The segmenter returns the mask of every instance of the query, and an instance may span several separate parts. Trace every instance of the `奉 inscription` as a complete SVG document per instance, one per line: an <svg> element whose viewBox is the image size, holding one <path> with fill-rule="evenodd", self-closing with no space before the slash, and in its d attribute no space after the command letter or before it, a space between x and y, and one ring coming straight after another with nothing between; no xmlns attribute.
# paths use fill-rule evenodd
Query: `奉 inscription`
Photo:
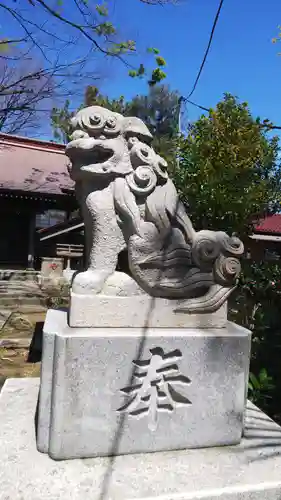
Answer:
<svg viewBox="0 0 281 500"><path fill-rule="evenodd" d="M126 412L132 417L140 417L147 416L148 420L148 428L153 431L156 430L158 422L158 412L173 412L177 406L186 406L191 404L190 400L173 386L181 385L185 386L190 384L191 380L180 372L177 362L182 356L181 351L177 349L166 354L161 347L150 348L151 358L147 360L134 360L133 363L136 368L133 375L136 382L120 390L129 397L128 401L116 411L122 412Z"/></svg>

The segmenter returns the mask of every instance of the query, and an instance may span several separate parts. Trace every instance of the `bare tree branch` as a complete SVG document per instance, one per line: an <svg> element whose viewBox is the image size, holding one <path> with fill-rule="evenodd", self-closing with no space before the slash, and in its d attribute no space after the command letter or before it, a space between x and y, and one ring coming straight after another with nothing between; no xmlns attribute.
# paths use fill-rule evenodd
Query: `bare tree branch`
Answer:
<svg viewBox="0 0 281 500"><path fill-rule="evenodd" d="M43 6L46 11L50 14L64 23L76 29L80 32L90 41L95 45L98 50L106 55L113 55L108 52L108 51L103 49L99 43L91 36L88 33L82 26L68 19L61 15L46 4L46 2L42 0L33 0Z"/></svg>
<svg viewBox="0 0 281 500"><path fill-rule="evenodd" d="M26 38L21 38L17 39L8 39L0 40L0 45L14 44L19 43L26 41Z"/></svg>
<svg viewBox="0 0 281 500"><path fill-rule="evenodd" d="M21 21L20 17L15 10L11 8L6 6L1 2L0 4L0 8L2 8L10 13L10 14L20 25L22 29L23 29L27 36L32 42L39 50L45 59L46 57L44 53L44 52L33 36L33 34L26 28L25 24Z"/></svg>
<svg viewBox="0 0 281 500"><path fill-rule="evenodd" d="M149 5L155 5L153 6L159 5L164 6L162 5L170 4L175 5L179 3L179 1L177 0L140 0L142 4L143 3Z"/></svg>
<svg viewBox="0 0 281 500"><path fill-rule="evenodd" d="M111 10L108 12L105 5L83 0L64 0L62 6L56 8L55 0L0 0L0 15L3 14L4 20L1 24L11 30L12 36L2 36L0 42L0 129L7 131L18 129L18 125L12 125L17 119L20 126L29 127L32 113L39 113L38 102L46 102L40 109L47 109L52 100L51 110L55 106L62 104L62 99L72 94L78 105L77 96L83 95L84 88L103 74L110 59L120 61L128 67L137 70L140 64L133 65L128 62L128 55L135 56L135 41L122 41L120 33L110 21ZM135 0L150 5L174 4L174 0ZM19 119L19 113L25 114L26 118ZM1 76L2 66L5 72Z"/></svg>

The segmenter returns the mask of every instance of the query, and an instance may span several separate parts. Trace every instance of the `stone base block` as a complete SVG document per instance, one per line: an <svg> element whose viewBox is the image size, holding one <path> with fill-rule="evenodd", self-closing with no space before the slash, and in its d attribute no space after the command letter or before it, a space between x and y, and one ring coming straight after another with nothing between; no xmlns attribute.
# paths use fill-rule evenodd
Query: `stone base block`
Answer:
<svg viewBox="0 0 281 500"><path fill-rule="evenodd" d="M250 331L231 323L225 328L214 329L126 328L68 328L66 312L50 310L47 314L44 331L37 445L39 450L58 460L99 456L227 445L239 443L241 439L250 350Z"/></svg>
<svg viewBox="0 0 281 500"><path fill-rule="evenodd" d="M145 327L182 328L221 328L226 327L227 321L227 303L224 303L216 312L205 314L192 314L187 311L180 310L183 305L183 300L172 300L160 298L154 298L147 295L129 296L91 295L84 295L71 292L69 317L68 319L70 327L137 327L141 328Z"/></svg>
<svg viewBox="0 0 281 500"><path fill-rule="evenodd" d="M39 379L9 379L5 384L0 395L0 441L1 445L0 462L0 500L142 500L281 500L281 428L255 407L248 404L246 412L244 437L240 445L231 447L176 451L135 455L56 462L50 459L48 455L39 453L36 449L34 418L38 394Z"/></svg>

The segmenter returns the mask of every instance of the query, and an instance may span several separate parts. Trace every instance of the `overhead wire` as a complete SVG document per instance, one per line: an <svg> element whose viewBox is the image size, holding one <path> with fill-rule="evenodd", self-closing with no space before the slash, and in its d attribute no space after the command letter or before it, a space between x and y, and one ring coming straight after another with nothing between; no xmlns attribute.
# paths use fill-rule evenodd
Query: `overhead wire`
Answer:
<svg viewBox="0 0 281 500"><path fill-rule="evenodd" d="M209 112L210 112L211 108L209 108L205 107L186 98L183 98L184 103L188 103L204 111ZM281 125L276 125L270 122L271 123L261 123L260 126L262 128L266 128L269 130L281 130Z"/></svg>
<svg viewBox="0 0 281 500"><path fill-rule="evenodd" d="M182 113L181 109L182 103L186 103L188 102L193 105L196 106L204 111L209 111L208 109L200 105L198 105L192 101L190 101L190 98L193 94L197 86L205 65L212 43L214 35L219 18L221 11L223 6L224 0L220 0L219 4L212 26L207 46L198 72L194 83L192 88L187 97L181 96L178 101L178 130L181 135L181 113Z"/></svg>
<svg viewBox="0 0 281 500"><path fill-rule="evenodd" d="M181 105L183 103L188 103L204 111L209 112L211 108L206 107L196 103L189 99L195 91L202 73L210 50L215 32L224 2L224 0L220 0L220 1L213 23L208 42L201 64L194 83L192 88L190 92L187 97L181 96L179 99L179 126L180 124L180 115L182 114ZM270 123L263 123L260 128L265 128L269 130L281 130L281 126Z"/></svg>
<svg viewBox="0 0 281 500"><path fill-rule="evenodd" d="M195 81L191 90L187 97L188 100L193 94L196 88L200 78L206 62L212 43L217 24L220 16L221 11L223 6L224 0L220 0L220 2L214 19L208 43L205 52L204 56L197 75Z"/></svg>

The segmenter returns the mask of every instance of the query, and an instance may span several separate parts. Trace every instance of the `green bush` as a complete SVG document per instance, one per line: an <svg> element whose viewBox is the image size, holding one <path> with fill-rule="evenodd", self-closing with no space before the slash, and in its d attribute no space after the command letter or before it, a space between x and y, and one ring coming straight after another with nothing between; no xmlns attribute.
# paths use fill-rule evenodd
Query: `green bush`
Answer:
<svg viewBox="0 0 281 500"><path fill-rule="evenodd" d="M281 324L280 320L281 298L281 268L278 264L270 262L250 263L246 261L243 264L243 271L240 277L237 288L231 299L229 311L229 319L251 330L253 335L252 339L251 372L249 386L249 396L252 401L257 404L272 417L281 422L281 400L280 396L281 390Z"/></svg>

